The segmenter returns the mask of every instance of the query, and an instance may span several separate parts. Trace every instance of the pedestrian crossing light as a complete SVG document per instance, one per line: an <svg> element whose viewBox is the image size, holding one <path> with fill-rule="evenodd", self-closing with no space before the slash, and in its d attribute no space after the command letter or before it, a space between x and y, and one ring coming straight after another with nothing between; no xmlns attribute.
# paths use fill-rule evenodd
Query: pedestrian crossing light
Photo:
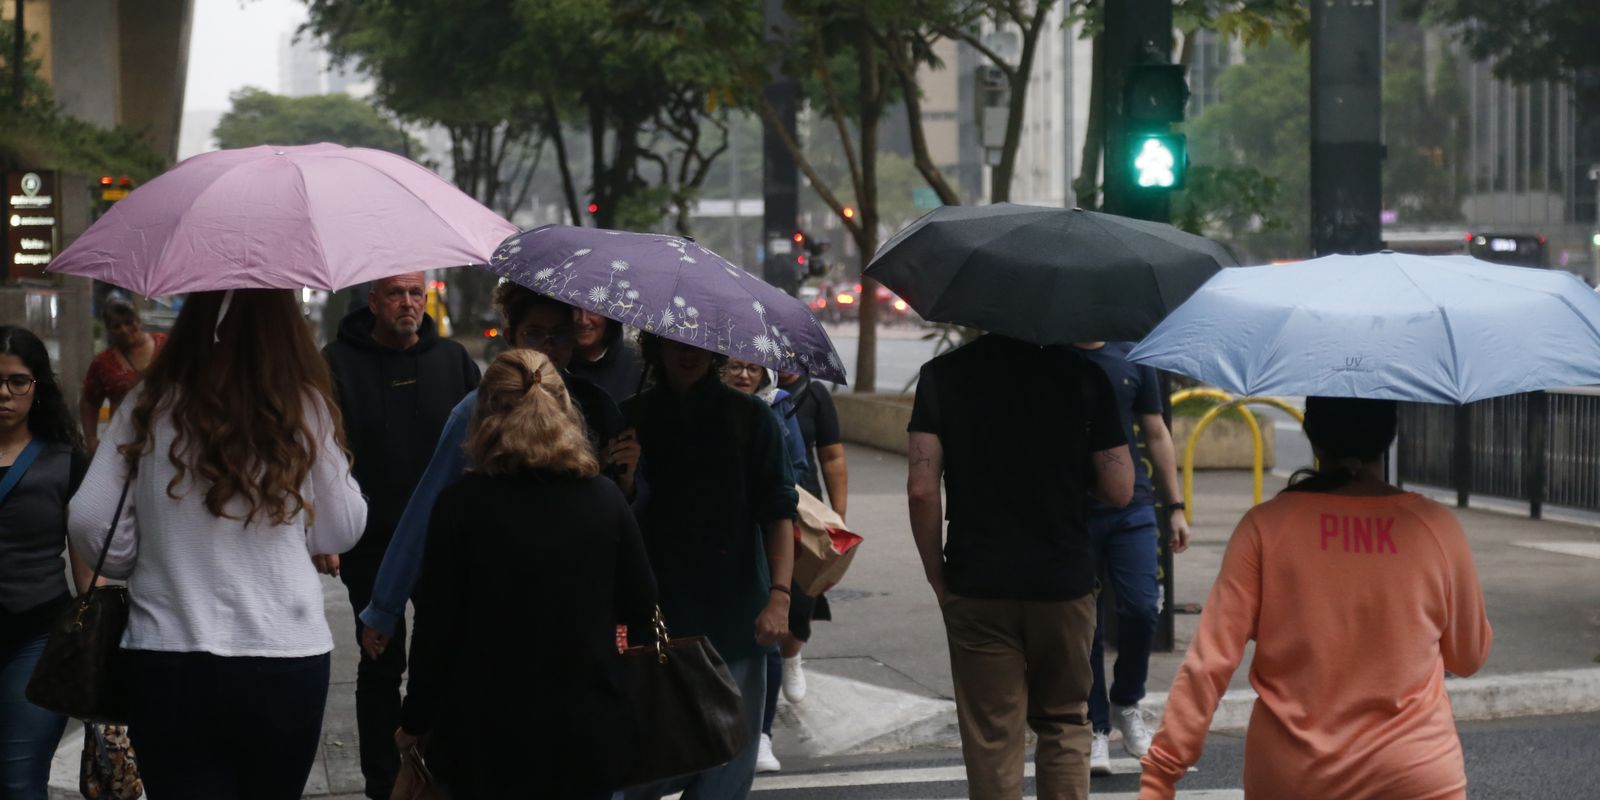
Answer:
<svg viewBox="0 0 1600 800"><path fill-rule="evenodd" d="M1133 179L1137 188L1149 190L1168 190L1181 188L1187 165L1185 136L1179 134L1137 134L1132 138L1130 152Z"/></svg>

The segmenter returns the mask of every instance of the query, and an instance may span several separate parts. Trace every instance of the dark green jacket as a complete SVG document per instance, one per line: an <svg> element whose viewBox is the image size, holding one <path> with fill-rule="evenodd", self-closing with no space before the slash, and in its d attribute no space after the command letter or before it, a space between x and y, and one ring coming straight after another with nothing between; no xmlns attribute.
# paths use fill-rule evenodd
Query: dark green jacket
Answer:
<svg viewBox="0 0 1600 800"><path fill-rule="evenodd" d="M767 603L771 582L762 524L796 517L795 480L775 417L763 401L728 387L711 375L680 398L661 385L652 388L625 403L624 413L638 432L642 449L641 476L648 493L637 506L639 521L659 586L662 611L672 635L706 635L726 661L761 655L768 649L755 644L756 619Z"/></svg>

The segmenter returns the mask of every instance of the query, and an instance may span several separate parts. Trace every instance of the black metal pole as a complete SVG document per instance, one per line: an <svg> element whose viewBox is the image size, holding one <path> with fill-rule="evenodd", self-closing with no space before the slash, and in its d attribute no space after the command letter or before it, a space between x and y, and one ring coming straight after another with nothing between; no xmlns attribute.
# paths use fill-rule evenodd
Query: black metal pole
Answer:
<svg viewBox="0 0 1600 800"><path fill-rule="evenodd" d="M15 27L11 67L13 74L13 103L17 111L23 110L25 100L24 96L26 87L25 72L26 45L27 37L24 18L25 0L14 0L15 16L14 21Z"/></svg>
<svg viewBox="0 0 1600 800"><path fill-rule="evenodd" d="M1125 105L1125 88L1129 67L1135 64L1169 60L1172 49L1173 10L1171 0L1124 0L1105 4L1103 43L1105 55L1102 77L1101 108L1103 120L1104 211L1117 215L1162 222L1170 221L1169 192L1136 190L1131 172L1130 135L1141 132L1127 116ZM1164 133L1167 126L1161 123L1156 129Z"/></svg>
<svg viewBox="0 0 1600 800"><path fill-rule="evenodd" d="M1530 517L1536 520L1542 518L1542 509L1547 490L1549 465L1547 455L1549 419L1549 395L1544 392L1533 392L1528 395L1527 423L1524 471Z"/></svg>
<svg viewBox="0 0 1600 800"><path fill-rule="evenodd" d="M797 165L778 132L769 124L763 126L762 152L763 202L763 277L771 284L793 295L798 291L800 276L792 237L798 229L799 203L799 174ZM774 68L764 93L788 135L797 141L796 126L799 87L793 78ZM782 0L766 0L764 8L765 30L770 41L780 41L793 24L783 7Z"/></svg>
<svg viewBox="0 0 1600 800"><path fill-rule="evenodd" d="M1373 0L1319 0L1311 4L1311 235L1311 246L1315 255L1371 253L1381 249L1381 164L1384 154L1381 123L1382 4Z"/></svg>
<svg viewBox="0 0 1600 800"><path fill-rule="evenodd" d="M1455 428L1453 446L1453 480L1457 493L1457 506L1463 508L1468 507L1472 486L1472 405L1463 404L1457 406L1455 412Z"/></svg>

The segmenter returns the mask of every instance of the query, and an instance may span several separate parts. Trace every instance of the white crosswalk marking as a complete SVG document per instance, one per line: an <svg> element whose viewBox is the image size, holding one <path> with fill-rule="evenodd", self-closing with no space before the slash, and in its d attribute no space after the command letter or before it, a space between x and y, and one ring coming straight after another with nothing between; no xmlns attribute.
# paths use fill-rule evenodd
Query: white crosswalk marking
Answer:
<svg viewBox="0 0 1600 800"><path fill-rule="evenodd" d="M751 793L871 786L904 786L920 784L965 782L966 770L962 765L946 766L843 771L761 776L756 778ZM1178 791L1178 797L1184 800L1242 800L1243 794L1240 789ZM1112 774L1138 775L1140 769L1139 762L1131 758L1112 759ZM1107 800L1136 800L1137 792L1093 792L1090 797ZM1026 763L1024 777L1033 777L1036 773L1034 764ZM1023 800L1036 800L1031 795Z"/></svg>
<svg viewBox="0 0 1600 800"><path fill-rule="evenodd" d="M1600 543L1578 542L1549 542L1517 541L1515 545L1526 548L1567 555L1579 556L1594 559L1600 559Z"/></svg>

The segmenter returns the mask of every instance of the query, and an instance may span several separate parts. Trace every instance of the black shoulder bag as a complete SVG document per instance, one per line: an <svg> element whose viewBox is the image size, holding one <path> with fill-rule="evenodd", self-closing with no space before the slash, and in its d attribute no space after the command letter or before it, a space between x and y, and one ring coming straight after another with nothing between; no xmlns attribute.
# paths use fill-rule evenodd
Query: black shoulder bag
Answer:
<svg viewBox="0 0 1600 800"><path fill-rule="evenodd" d="M96 586L119 522L133 479L131 472L126 480L102 550L97 561L90 588L69 604L50 631L46 645L26 688L26 698L37 706L89 722L122 723L127 722L127 701L124 682L117 667L121 639L129 618L130 596L125 586Z"/></svg>

